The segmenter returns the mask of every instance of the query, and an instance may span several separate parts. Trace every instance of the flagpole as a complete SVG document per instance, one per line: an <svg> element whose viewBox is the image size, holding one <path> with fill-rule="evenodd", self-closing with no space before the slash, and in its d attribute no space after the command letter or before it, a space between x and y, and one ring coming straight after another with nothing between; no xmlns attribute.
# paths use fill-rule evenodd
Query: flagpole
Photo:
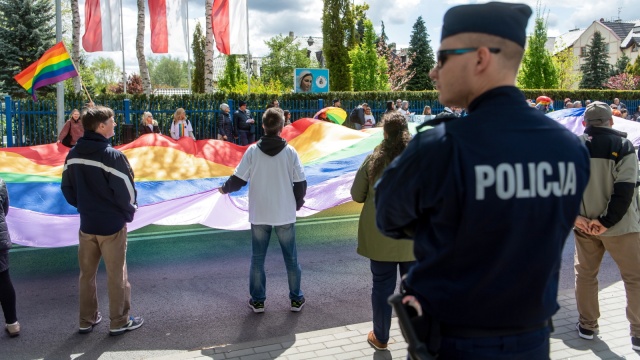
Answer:
<svg viewBox="0 0 640 360"><path fill-rule="evenodd" d="M81 85L85 92L89 100L89 104L93 102L89 93L83 81L82 82L82 77L79 70L77 66L71 57L70 56L70 60L73 65L79 79L80 79ZM66 44L63 43L65 50L68 54L68 49L66 48Z"/></svg>
<svg viewBox="0 0 640 360"><path fill-rule="evenodd" d="M125 63L124 42L124 38L123 19L122 0L120 0L120 14L121 36L121 48L122 52L123 76L123 90L126 95L127 92L127 80Z"/></svg>
<svg viewBox="0 0 640 360"><path fill-rule="evenodd" d="M186 15L187 35L187 49L188 63L187 62L188 75L189 91L191 94L192 90L191 71L190 51L191 52L189 39L190 40L189 16L188 9L188 0L183 0L187 2L186 9Z"/></svg>
<svg viewBox="0 0 640 360"><path fill-rule="evenodd" d="M246 6L246 14L247 42L247 62L248 90L248 94L250 94L251 71L251 56L249 48L249 34L248 13L248 4L249 0L246 0L245 4Z"/></svg>
<svg viewBox="0 0 640 360"><path fill-rule="evenodd" d="M62 130L65 121L64 116L64 82L58 82L56 86L57 127L58 132ZM56 0L56 41L61 43L62 39L62 19L61 0ZM35 92L35 88L33 91Z"/></svg>

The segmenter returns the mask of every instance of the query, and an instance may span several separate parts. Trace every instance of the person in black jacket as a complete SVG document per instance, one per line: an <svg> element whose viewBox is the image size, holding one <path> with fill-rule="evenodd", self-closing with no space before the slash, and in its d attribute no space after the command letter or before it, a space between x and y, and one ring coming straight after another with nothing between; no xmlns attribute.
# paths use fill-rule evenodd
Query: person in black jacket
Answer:
<svg viewBox="0 0 640 360"><path fill-rule="evenodd" d="M234 130L233 122L230 117L230 108L225 102L219 106L221 111L218 118L217 124L218 132L218 136L219 140L223 140L233 142L235 137L237 137L233 130Z"/></svg>
<svg viewBox="0 0 640 360"><path fill-rule="evenodd" d="M244 101L240 101L238 110L234 112L233 120L235 133L239 138L240 145L244 146L254 142L255 140L255 120L251 118L247 110L247 103Z"/></svg>
<svg viewBox="0 0 640 360"><path fill-rule="evenodd" d="M0 205L3 209L0 209L0 302L5 318L5 329L11 338L20 335L20 325L17 320L16 309L16 298L15 291L9 273L9 250L12 245L6 219L9 209L9 198L7 188L3 179L0 179Z"/></svg>
<svg viewBox="0 0 640 360"><path fill-rule="evenodd" d="M403 299L424 315L415 322L432 334L420 336L431 352L439 352L439 359L549 359L551 326L549 320L559 308L557 301L558 281L564 243L574 225L583 192L589 180L589 156L586 148L574 134L542 113L528 106L522 93L515 85L517 72L524 53L527 23L533 11L528 5L491 2L484 4L462 5L451 8L445 13L436 65L429 74L439 91L439 103L468 109L467 117L451 116L426 122L432 129L422 127L402 154L387 167L376 187L376 222L382 233L396 239L413 238L417 264L411 268L403 285L408 295Z"/></svg>
<svg viewBox="0 0 640 360"><path fill-rule="evenodd" d="M66 158L62 175L61 188L64 196L68 203L77 208L80 215L80 223L78 257L80 270L79 287L79 333L83 334L90 333L95 325L101 323L102 317L98 309L96 278L99 262L103 258L107 273L110 316L110 335L119 335L138 328L144 323L143 318L130 316L130 286L128 279L126 260L127 238L127 230L126 223L131 222L137 209L134 175L126 156L121 152L111 147L108 139L114 136L115 123L113 109L101 106L95 106L85 110L81 118L86 133L71 150Z"/></svg>
<svg viewBox="0 0 640 360"><path fill-rule="evenodd" d="M149 112L144 112L139 126L139 135L142 135L151 133L155 133L160 134L160 130L157 121L153 119L153 115Z"/></svg>

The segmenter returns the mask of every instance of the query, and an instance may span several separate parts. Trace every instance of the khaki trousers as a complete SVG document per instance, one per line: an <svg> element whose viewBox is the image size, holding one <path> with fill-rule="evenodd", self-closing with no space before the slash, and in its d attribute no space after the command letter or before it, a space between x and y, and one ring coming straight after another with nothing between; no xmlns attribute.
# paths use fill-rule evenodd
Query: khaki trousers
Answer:
<svg viewBox="0 0 640 360"><path fill-rule="evenodd" d="M598 326L599 311L598 294L598 283L597 276L604 253L608 251L618 267L625 287L627 302L626 314L630 325L630 336L640 337L640 233L632 233L616 236L594 236L585 234L574 229L575 239L575 293L580 325L587 330L596 330Z"/></svg>
<svg viewBox="0 0 640 360"><path fill-rule="evenodd" d="M128 322L130 306L130 286L128 279L126 260L127 238L127 229L125 225L118 233L106 236L87 234L79 230L79 240L78 257L80 270L79 287L80 327L88 327L95 323L97 318L98 308L96 281L96 276L101 256L104 260L107 274L107 283L109 300L110 322L110 329L116 329L122 327Z"/></svg>

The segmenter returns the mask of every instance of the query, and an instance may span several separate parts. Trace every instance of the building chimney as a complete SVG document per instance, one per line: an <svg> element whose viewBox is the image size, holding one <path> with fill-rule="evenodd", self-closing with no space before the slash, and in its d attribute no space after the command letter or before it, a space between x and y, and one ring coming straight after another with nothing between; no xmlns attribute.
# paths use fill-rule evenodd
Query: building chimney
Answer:
<svg viewBox="0 0 640 360"><path fill-rule="evenodd" d="M289 32L289 36L292 40L294 37L294 32L292 31Z"/></svg>

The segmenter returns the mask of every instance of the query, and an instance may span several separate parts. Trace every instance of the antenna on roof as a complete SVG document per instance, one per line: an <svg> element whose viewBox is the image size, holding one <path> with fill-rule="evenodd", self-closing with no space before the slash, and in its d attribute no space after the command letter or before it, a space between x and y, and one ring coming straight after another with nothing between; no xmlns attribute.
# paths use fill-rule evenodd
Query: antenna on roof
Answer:
<svg viewBox="0 0 640 360"><path fill-rule="evenodd" d="M620 14L621 14L622 7L618 7L618 20L621 20Z"/></svg>

